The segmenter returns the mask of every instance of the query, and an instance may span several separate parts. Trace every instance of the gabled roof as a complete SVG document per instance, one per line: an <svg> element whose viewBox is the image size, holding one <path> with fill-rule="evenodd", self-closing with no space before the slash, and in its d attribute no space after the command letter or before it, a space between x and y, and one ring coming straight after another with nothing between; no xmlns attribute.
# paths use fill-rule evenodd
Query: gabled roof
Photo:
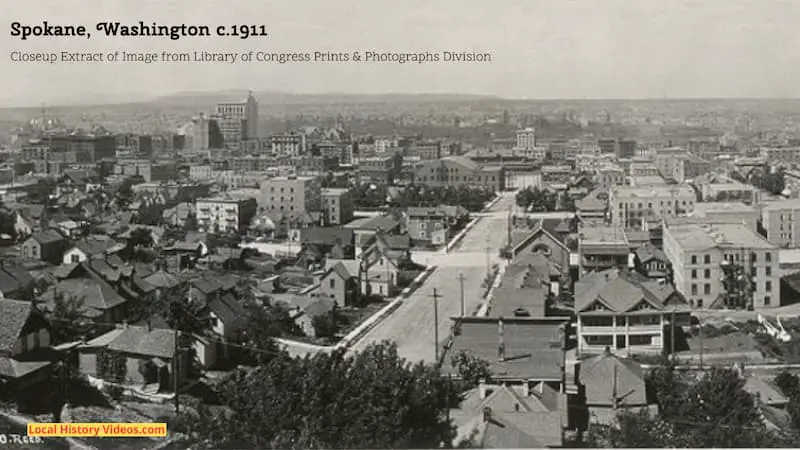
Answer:
<svg viewBox="0 0 800 450"><path fill-rule="evenodd" d="M687 307L686 299L670 284L659 280L651 280L637 273L614 268L601 272L593 272L584 276L575 285L575 312L585 311L598 301L613 312L622 313L631 311L643 303L656 310L663 310L669 306L679 309L683 309Z"/></svg>
<svg viewBox="0 0 800 450"><path fill-rule="evenodd" d="M642 263L646 263L654 260L656 261L667 262L669 261L664 252L656 247L652 243L648 242L639 247L635 252L635 253L638 258Z"/></svg>
<svg viewBox="0 0 800 450"><path fill-rule="evenodd" d="M324 277L327 277L329 273L334 273L340 278L344 280L348 280L357 276L357 274L351 273L347 266L341 262L338 262L330 268L327 272Z"/></svg>
<svg viewBox="0 0 800 450"><path fill-rule="evenodd" d="M228 293L224 295L214 296L208 303L208 308L224 323L229 325L244 318L245 312L244 308L239 304L235 297L232 294Z"/></svg>
<svg viewBox="0 0 800 450"><path fill-rule="evenodd" d="M0 301L0 353L11 353L29 317L33 310L33 305L31 302L2 298Z"/></svg>
<svg viewBox="0 0 800 450"><path fill-rule="evenodd" d="M54 243L61 242L65 241L65 238L59 233L55 230L46 230L42 231L38 231L33 233L29 239L31 239L37 242L41 245L46 245Z"/></svg>
<svg viewBox="0 0 800 450"><path fill-rule="evenodd" d="M47 302L51 303L56 292L68 294L83 300L83 307L100 311L104 311L120 305L127 301L121 296L107 283L101 279L91 278L72 278L70 279L62 280L48 290L41 298Z"/></svg>
<svg viewBox="0 0 800 450"><path fill-rule="evenodd" d="M328 297L319 297L313 301L303 309L303 313L308 316L313 318L319 316L329 313L334 310L336 304L335 300Z"/></svg>
<svg viewBox="0 0 800 450"><path fill-rule="evenodd" d="M148 331L147 328L141 327L130 326L126 328L107 344L108 349L135 355L172 359L174 355L175 347L175 333L173 330L161 329L152 329Z"/></svg>
<svg viewBox="0 0 800 450"><path fill-rule="evenodd" d="M375 231L379 230L388 231L393 229L399 226L400 222L389 216L378 216L371 219L360 225L354 229L363 230L371 230Z"/></svg>
<svg viewBox="0 0 800 450"><path fill-rule="evenodd" d="M116 246L117 242L110 238L106 237L95 236L78 241L74 244L72 248L77 248L85 254L89 256L104 254Z"/></svg>
<svg viewBox="0 0 800 450"><path fill-rule="evenodd" d="M586 401L588 405L612 406L612 397L616 395L618 405L642 406L648 404L647 392L644 373L640 365L635 361L608 353L605 353L580 362L579 383L585 387Z"/></svg>
<svg viewBox="0 0 800 450"><path fill-rule="evenodd" d="M160 270L142 279L146 283L156 288L169 289L176 287L181 283L179 279L173 275L163 270Z"/></svg>

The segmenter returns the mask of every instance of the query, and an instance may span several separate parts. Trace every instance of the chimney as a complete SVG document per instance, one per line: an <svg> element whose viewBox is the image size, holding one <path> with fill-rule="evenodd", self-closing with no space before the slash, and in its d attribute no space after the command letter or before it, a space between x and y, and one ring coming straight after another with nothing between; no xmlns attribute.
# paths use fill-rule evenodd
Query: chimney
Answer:
<svg viewBox="0 0 800 450"><path fill-rule="evenodd" d="M611 354L610 347L608 346L606 346L604 350L604 355L606 356L610 356Z"/></svg>
<svg viewBox="0 0 800 450"><path fill-rule="evenodd" d="M488 422L491 420L492 416L492 411L490 407L485 407L483 410L483 420L484 422Z"/></svg>
<svg viewBox="0 0 800 450"><path fill-rule="evenodd" d="M530 388L530 383L529 381L525 381L522 386L523 392L523 397L528 397L531 395Z"/></svg>
<svg viewBox="0 0 800 450"><path fill-rule="evenodd" d="M498 322L498 333L499 337L498 352L498 361L505 361L505 354L504 331L504 327L503 318L501 317Z"/></svg>

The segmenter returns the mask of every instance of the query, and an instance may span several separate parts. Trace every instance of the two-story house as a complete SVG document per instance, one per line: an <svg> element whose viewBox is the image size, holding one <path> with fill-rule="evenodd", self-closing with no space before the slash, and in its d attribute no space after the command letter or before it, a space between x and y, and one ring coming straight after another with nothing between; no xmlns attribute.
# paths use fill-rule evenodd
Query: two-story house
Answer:
<svg viewBox="0 0 800 450"><path fill-rule="evenodd" d="M409 207L406 211L407 221L406 225L408 234L410 237L414 246L438 246L445 245L452 236L456 226L459 222L463 223L469 216L468 212L465 208L458 206L442 205L430 208L422 207Z"/></svg>
<svg viewBox="0 0 800 450"><path fill-rule="evenodd" d="M49 230L38 231L33 234L21 244L21 253L23 258L48 262L55 264L60 264L62 260L62 253L67 243L66 239L57 230L47 229Z"/></svg>
<svg viewBox="0 0 800 450"><path fill-rule="evenodd" d="M359 266L357 261L351 260L330 260L327 270L320 280L319 291L324 294L334 299L338 307L350 306L359 294L358 277Z"/></svg>
<svg viewBox="0 0 800 450"><path fill-rule="evenodd" d="M669 281L671 278L671 263L662 250L647 242L636 249L634 253L634 267L640 273L650 278L663 278Z"/></svg>
<svg viewBox="0 0 800 450"><path fill-rule="evenodd" d="M601 353L608 348L611 352L624 354L641 353L657 353L666 349L671 350L671 344L665 339L671 336L670 326L684 326L689 324L689 307L684 296L664 280L649 279L636 272L626 269L610 269L605 271L588 273L575 284L575 312L577 319L578 353Z"/></svg>
<svg viewBox="0 0 800 450"><path fill-rule="evenodd" d="M397 292L397 281L398 273L404 264L411 261L410 250L410 238L406 235L392 235L380 232L374 236L373 242L362 252L359 258L362 276L360 277L361 283L361 293L368 295L375 294L388 297L394 296Z"/></svg>
<svg viewBox="0 0 800 450"><path fill-rule="evenodd" d="M40 313L34 307L32 302L1 298L0 303L0 359L0 397L22 392L24 389L49 379L50 373L51 361L45 353L51 347L50 327L48 323Z"/></svg>
<svg viewBox="0 0 800 450"><path fill-rule="evenodd" d="M97 235L76 242L63 253L62 264L69 264L81 262L93 257L102 257L122 249L124 245L118 243L107 236Z"/></svg>

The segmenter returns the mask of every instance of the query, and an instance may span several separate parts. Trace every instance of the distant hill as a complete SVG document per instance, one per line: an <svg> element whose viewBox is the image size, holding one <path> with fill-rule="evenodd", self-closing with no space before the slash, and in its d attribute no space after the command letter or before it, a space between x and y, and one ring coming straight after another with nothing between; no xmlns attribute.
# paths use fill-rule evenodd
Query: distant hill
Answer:
<svg viewBox="0 0 800 450"><path fill-rule="evenodd" d="M467 94L357 94L335 93L303 94L296 94L277 91L254 91L253 96L261 103L283 105L310 104L320 105L339 104L390 103L458 102L488 100L499 100L499 97ZM220 102L241 100L247 97L248 90L225 90L221 91L194 91L182 92L166 96L162 96L146 102L166 106L204 106Z"/></svg>

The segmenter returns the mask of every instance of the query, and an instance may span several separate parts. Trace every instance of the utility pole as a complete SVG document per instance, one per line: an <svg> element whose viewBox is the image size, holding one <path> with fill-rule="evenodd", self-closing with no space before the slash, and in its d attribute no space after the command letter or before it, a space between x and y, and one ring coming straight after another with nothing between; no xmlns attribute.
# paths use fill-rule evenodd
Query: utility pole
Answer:
<svg viewBox="0 0 800 450"><path fill-rule="evenodd" d="M703 326L702 321L699 325L699 339L700 343L699 360L700 369L702 372L703 368L704 344L703 330Z"/></svg>
<svg viewBox="0 0 800 450"><path fill-rule="evenodd" d="M434 301L434 339L435 361L437 365L439 361L439 347L438 324L438 300L441 296L436 288L434 287L432 297Z"/></svg>
<svg viewBox="0 0 800 450"><path fill-rule="evenodd" d="M465 278L463 273L460 273L459 276L460 287L461 301L461 317L463 318L465 315L465 303L464 282Z"/></svg>
<svg viewBox="0 0 800 450"><path fill-rule="evenodd" d="M670 343L671 349L671 356L674 360L675 350L675 330L676 332L675 324L676 314L674 306L671 315L670 323L671 333L671 339Z"/></svg>
<svg viewBox="0 0 800 450"><path fill-rule="evenodd" d="M616 411L618 407L618 403L617 382L617 366L615 365L613 366L612 385L612 409Z"/></svg>
<svg viewBox="0 0 800 450"><path fill-rule="evenodd" d="M173 373L174 399L175 412L178 413L180 408L179 391L179 383L180 363L179 358L180 348L179 343L180 333L177 328L174 331L174 347L173 366L174 364Z"/></svg>

